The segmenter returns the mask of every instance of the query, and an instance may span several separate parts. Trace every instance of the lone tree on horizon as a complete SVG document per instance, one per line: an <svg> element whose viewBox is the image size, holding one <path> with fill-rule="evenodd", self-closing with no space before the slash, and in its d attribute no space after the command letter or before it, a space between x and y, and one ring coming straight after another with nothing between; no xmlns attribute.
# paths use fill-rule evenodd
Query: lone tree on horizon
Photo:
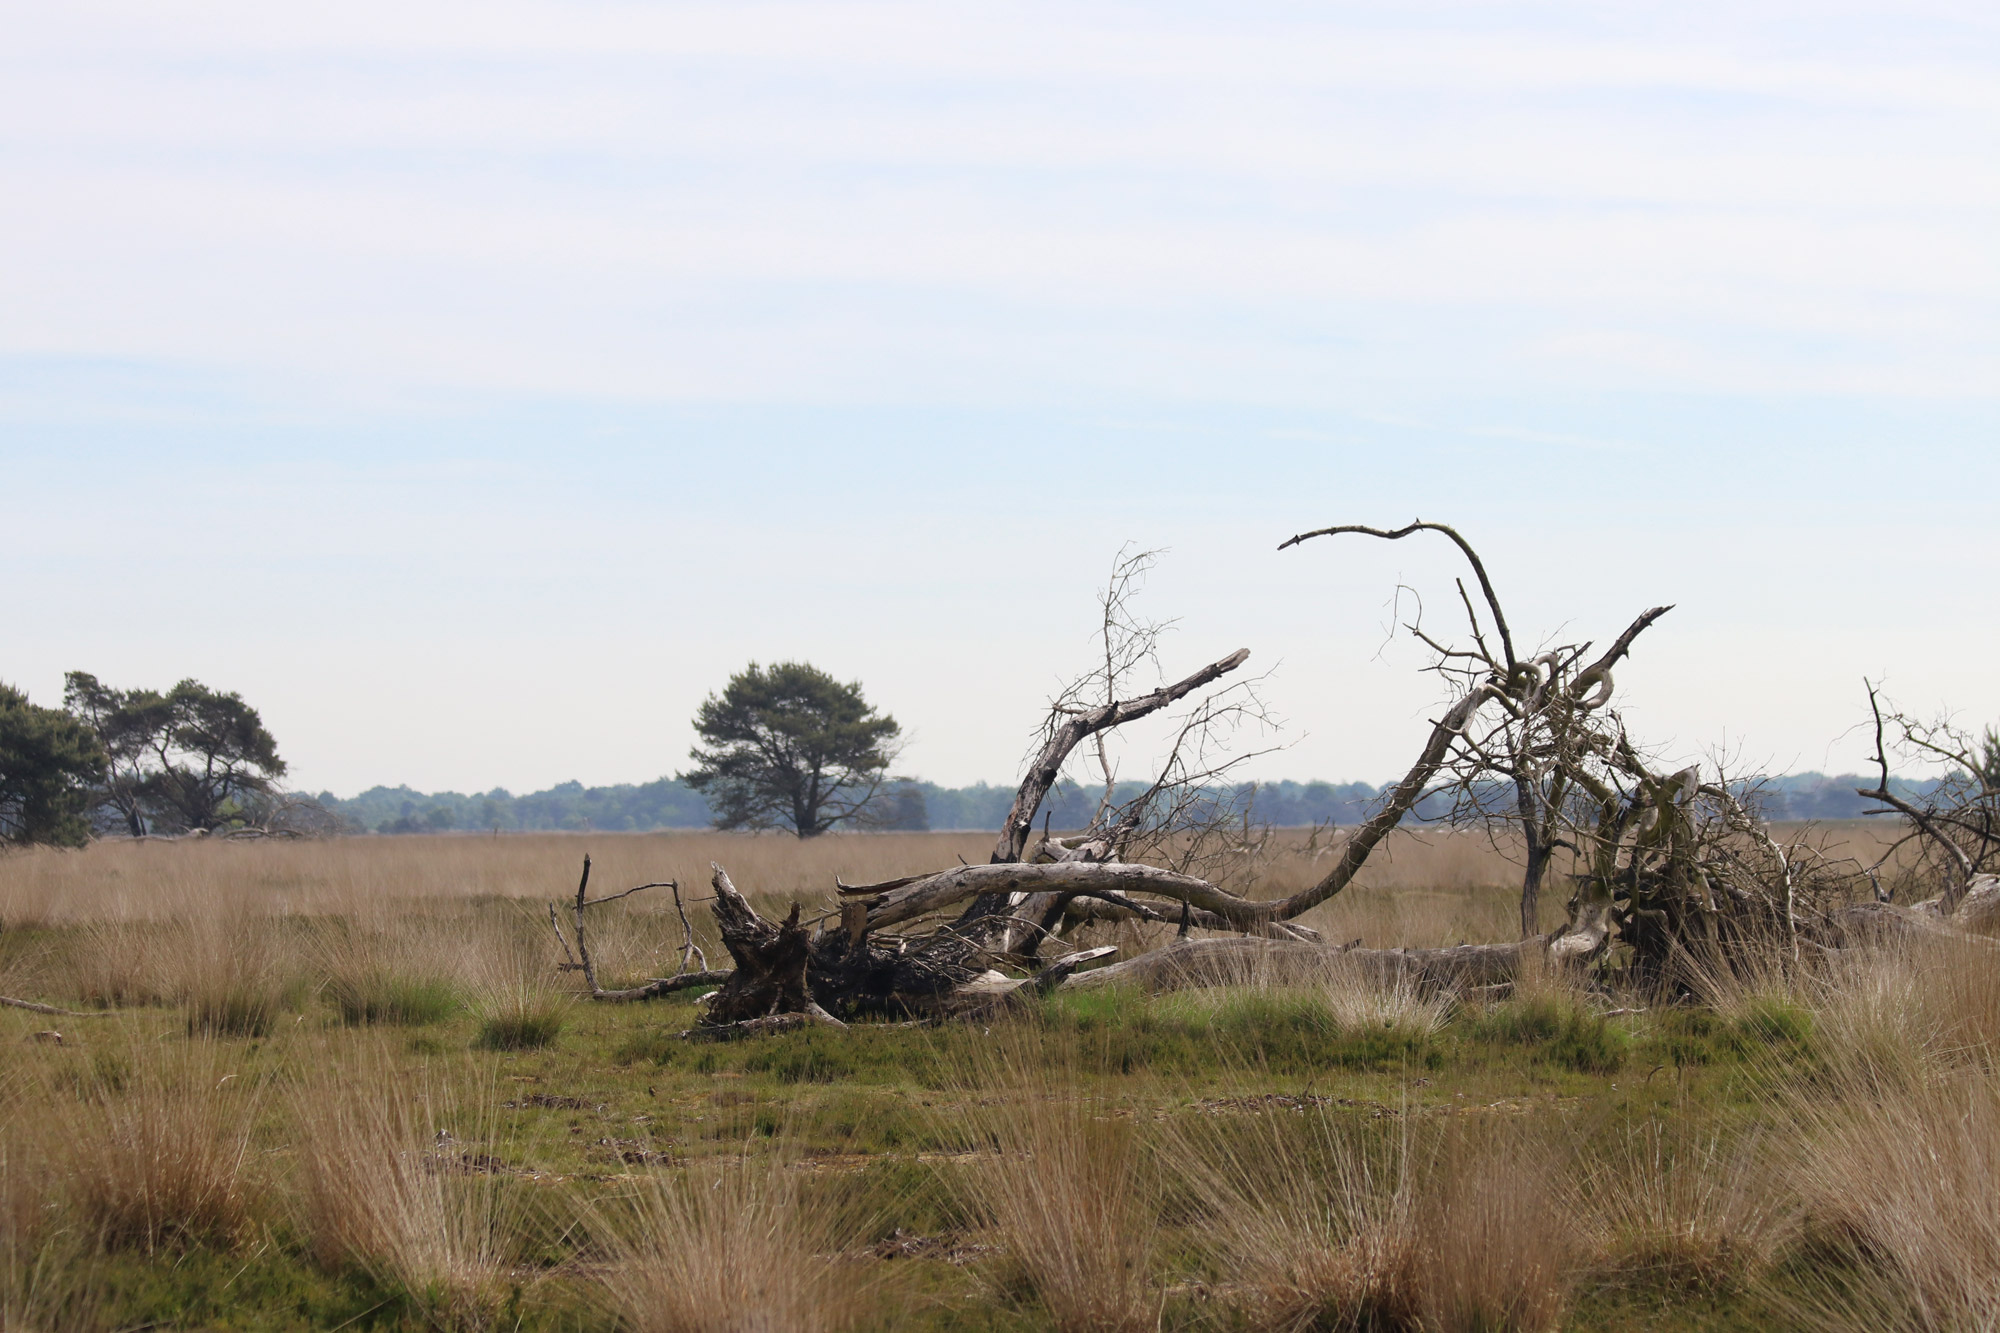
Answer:
<svg viewBox="0 0 2000 1333"><path fill-rule="evenodd" d="M789 829L803 840L859 818L883 781L894 754L900 725L865 702L859 682L843 683L805 662L781 662L765 668L754 662L703 703L693 722L701 743L689 753L696 766L680 778L709 799L717 829Z"/></svg>

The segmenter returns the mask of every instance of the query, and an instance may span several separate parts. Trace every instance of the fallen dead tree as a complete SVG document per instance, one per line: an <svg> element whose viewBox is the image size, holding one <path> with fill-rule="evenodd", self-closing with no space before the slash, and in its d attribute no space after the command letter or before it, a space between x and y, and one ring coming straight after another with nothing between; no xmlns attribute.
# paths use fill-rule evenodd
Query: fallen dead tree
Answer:
<svg viewBox="0 0 2000 1333"><path fill-rule="evenodd" d="M1523 657L1482 559L1454 528L1420 521L1395 530L1345 524L1298 535L1279 548L1346 534L1393 541L1428 532L1450 540L1469 564L1479 593L1457 585L1467 624L1463 641L1441 640L1418 621L1406 628L1429 648L1451 695L1410 767L1312 885L1279 898L1250 898L1203 872L1219 821L1208 793L1236 761L1214 757L1216 732L1261 716L1253 683L1232 679L1250 655L1241 649L1148 692L1124 688L1135 665L1156 657L1156 627L1134 620L1123 603L1136 560L1120 562L1104 601L1104 665L1056 698L988 861L868 885L837 884L838 914L770 922L715 868L714 912L733 970L689 972L627 992L600 991L582 946L586 900L580 884L573 909L580 968L597 999L638 998L720 981L697 1037L725 1036L876 1016L927 1019L981 1011L1031 988L1224 984L1250 966L1302 973L1337 965L1383 981L1447 989L1503 985L1529 968L1576 969L1611 957L1643 984L1685 987L1754 955L1834 945L1857 925L1841 917L1843 874L1805 844L1781 845L1727 778L1692 766L1666 773L1629 738L1614 703L1614 672L1668 607L1645 609L1599 653L1589 643L1552 645ZM1298 920L1350 886L1373 852L1426 798L1446 801L1457 823L1519 828L1527 849L1519 941L1422 950L1331 944ZM1104 739L1121 727L1177 706L1185 708L1168 758L1142 796L1122 803ZM1105 791L1089 827L1070 837L1034 836L1037 814L1079 751L1093 752ZM1179 936L1170 947L1088 972L1114 949L1076 949L1078 929L1117 920L1174 924ZM1552 867L1567 864L1573 889L1560 927L1536 932L1539 893Z"/></svg>

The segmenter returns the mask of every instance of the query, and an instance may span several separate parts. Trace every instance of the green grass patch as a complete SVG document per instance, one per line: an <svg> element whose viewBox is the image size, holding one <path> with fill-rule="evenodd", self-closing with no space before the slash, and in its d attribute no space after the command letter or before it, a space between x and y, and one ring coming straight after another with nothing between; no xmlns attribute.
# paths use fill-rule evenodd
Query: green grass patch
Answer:
<svg viewBox="0 0 2000 1333"><path fill-rule="evenodd" d="M186 1006L187 1031L190 1036L215 1037L266 1037L272 1032L283 1009L282 997L261 987L229 988L217 994L200 996Z"/></svg>
<svg viewBox="0 0 2000 1333"><path fill-rule="evenodd" d="M515 1051L536 1049L550 1046L557 1040L565 1025L565 1014L559 1006L527 1007L491 1015L482 1020L474 1044L479 1049L497 1051Z"/></svg>
<svg viewBox="0 0 2000 1333"><path fill-rule="evenodd" d="M1533 1061L1584 1074L1608 1074L1623 1067L1632 1046L1631 1035L1582 1003L1562 996L1539 995L1510 1000L1490 1007L1463 1020L1460 1031L1467 1042L1520 1050Z"/></svg>
<svg viewBox="0 0 2000 1333"><path fill-rule="evenodd" d="M1446 1054L1431 1032L1392 1023L1345 1024L1336 1017L1324 996L1310 990L1222 990L1152 997L1133 991L1059 992L1044 1003L1039 1017L1054 1030L1084 1037L1083 1049L1093 1052L1107 1074L1159 1073L1191 1076L1254 1068L1277 1074L1301 1075L1340 1070L1383 1072L1439 1068Z"/></svg>
<svg viewBox="0 0 2000 1333"><path fill-rule="evenodd" d="M418 1026L443 1021L458 1011L461 1002L455 988L445 979L386 974L359 978L336 978L329 982L326 994L347 1026L382 1025Z"/></svg>

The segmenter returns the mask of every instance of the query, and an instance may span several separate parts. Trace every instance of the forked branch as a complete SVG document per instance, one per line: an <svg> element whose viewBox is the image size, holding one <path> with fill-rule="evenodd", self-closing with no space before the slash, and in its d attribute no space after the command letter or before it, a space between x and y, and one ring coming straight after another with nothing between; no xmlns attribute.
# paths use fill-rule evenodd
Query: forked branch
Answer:
<svg viewBox="0 0 2000 1333"><path fill-rule="evenodd" d="M595 899L586 898L592 861L587 853L571 907L575 946L573 954L557 920L554 903L550 905L551 926L569 962L564 967L582 972L592 1000L604 1002L629 1002L650 999L694 987L723 984L733 975L729 970L708 970L703 952L694 944L692 931L680 899L677 881L651 882ZM589 949L584 909L613 902L652 888L671 888L685 936L680 971L672 978L655 978L637 987L609 991L600 985ZM691 959L700 962L700 968L689 969Z"/></svg>
<svg viewBox="0 0 2000 1333"><path fill-rule="evenodd" d="M1032 760L1003 823L991 860L995 865L1020 861L1033 829L1033 818L1075 747L1093 735L1141 718L1167 707L1240 666L1251 655L1246 647L1197 671L1182 680L1133 699L1112 701L1074 714L1051 728L1048 738Z"/></svg>

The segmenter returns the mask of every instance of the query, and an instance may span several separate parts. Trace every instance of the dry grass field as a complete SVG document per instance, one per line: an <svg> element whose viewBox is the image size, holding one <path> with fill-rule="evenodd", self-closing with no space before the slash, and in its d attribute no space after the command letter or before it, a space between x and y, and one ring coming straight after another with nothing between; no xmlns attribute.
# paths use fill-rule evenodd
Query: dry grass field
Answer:
<svg viewBox="0 0 2000 1333"><path fill-rule="evenodd" d="M990 1022L797 1033L718 1046L679 1041L697 1012L686 997L640 1005L590 1004L557 962L545 904L572 891L585 849L603 891L671 876L701 898L712 859L765 905L830 906L833 886L983 858L991 840L975 834L785 838L602 835L116 843L0 856L0 992L91 1014L66 1018L0 1008L0 1329L1128 1330L1985 1329L2000 1327L2000 968L1974 945L1839 961L1717 986L1704 1005L1672 1005L1543 978L1502 997L1375 990L1333 969L1315 983L1195 991L1062 993ZM1379 945L1499 940L1514 933L1513 867L1473 837L1398 835L1358 884L1308 918L1331 936ZM601 951L613 981L672 972L681 933L670 899L654 890L606 910ZM1317 877L1302 835L1286 834L1231 869L1238 888L1276 895ZM1130 953L1160 941L1126 930L1105 938ZM705 908L695 906L700 941L719 959Z"/></svg>

